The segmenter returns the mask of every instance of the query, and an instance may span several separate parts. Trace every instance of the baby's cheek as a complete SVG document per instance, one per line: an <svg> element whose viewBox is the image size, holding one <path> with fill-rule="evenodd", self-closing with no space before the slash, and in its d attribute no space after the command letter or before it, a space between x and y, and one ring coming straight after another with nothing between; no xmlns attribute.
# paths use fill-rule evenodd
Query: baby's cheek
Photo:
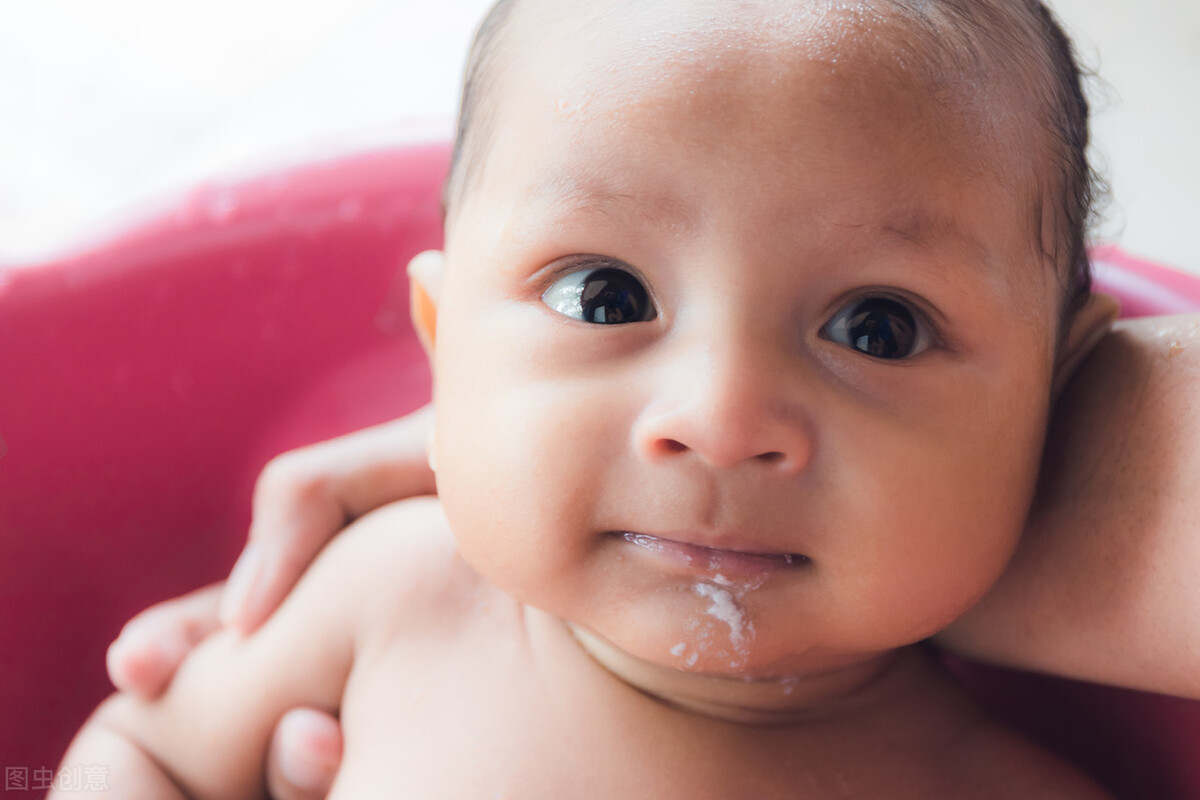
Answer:
<svg viewBox="0 0 1200 800"><path fill-rule="evenodd" d="M569 567L577 545L573 540L583 529L588 500L572 485L571 470L564 465L547 439L564 439L553 420L538 420L536 409L510 414L505 412L508 405L522 406L522 402L493 394L486 410L466 416L459 426L448 426L445 443L439 442L438 489L464 559L498 587L523 600L544 592Z"/></svg>
<svg viewBox="0 0 1200 800"><path fill-rule="evenodd" d="M942 470L932 461L921 476L895 480L894 491L873 503L871 517L860 520L868 534L857 551L846 555L855 566L847 572L848 586L854 586L853 573L857 573L863 603L882 610L884 626L904 632L904 638L914 640L932 635L969 609L996 582L1014 551L1022 528L1027 489L1015 466L968 464L946 461ZM995 481L1017 485L999 487Z"/></svg>

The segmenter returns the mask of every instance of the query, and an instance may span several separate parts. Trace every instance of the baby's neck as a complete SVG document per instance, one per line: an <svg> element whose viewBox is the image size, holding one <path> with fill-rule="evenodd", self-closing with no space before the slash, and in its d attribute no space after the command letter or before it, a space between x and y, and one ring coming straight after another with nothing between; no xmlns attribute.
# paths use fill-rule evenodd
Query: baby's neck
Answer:
<svg viewBox="0 0 1200 800"><path fill-rule="evenodd" d="M610 674L634 689L669 705L715 719L744 724L781 726L796 725L868 708L928 678L929 666L925 657L912 648L888 652L840 670L804 675L793 675L765 678L720 677L691 673L657 665L631 655L588 630L526 606L526 623L532 646L547 655L570 658L584 654Z"/></svg>

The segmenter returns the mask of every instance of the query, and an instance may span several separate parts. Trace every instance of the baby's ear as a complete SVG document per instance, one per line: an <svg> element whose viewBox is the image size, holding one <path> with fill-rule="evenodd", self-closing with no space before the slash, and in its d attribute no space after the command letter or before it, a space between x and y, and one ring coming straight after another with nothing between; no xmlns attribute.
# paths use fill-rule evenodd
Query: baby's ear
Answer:
<svg viewBox="0 0 1200 800"><path fill-rule="evenodd" d="M1053 387L1053 395L1056 399L1082 362L1108 332L1119 313L1119 304L1115 298L1101 293L1092 293L1084 305L1075 315L1072 320L1056 364Z"/></svg>
<svg viewBox="0 0 1200 800"><path fill-rule="evenodd" d="M443 276L444 252L436 250L430 250L417 254L408 264L407 271L410 281L410 311L413 324L419 338L428 355L432 358L436 337L437 312Z"/></svg>

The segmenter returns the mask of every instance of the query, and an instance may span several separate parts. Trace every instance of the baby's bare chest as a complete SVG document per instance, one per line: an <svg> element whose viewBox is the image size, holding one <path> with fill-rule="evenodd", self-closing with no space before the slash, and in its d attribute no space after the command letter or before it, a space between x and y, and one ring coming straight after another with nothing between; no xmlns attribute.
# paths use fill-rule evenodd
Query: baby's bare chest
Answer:
<svg viewBox="0 0 1200 800"><path fill-rule="evenodd" d="M633 800L825 799L830 798L1029 797L1028 791L1007 792L1003 786L970 786L947 756L915 755L866 735L848 736L836 728L814 737L699 720L649 700L627 687L549 674L521 638L495 630L449 639L394 644L355 667L342 706L346 756L331 798L364 797L426 798L432 800L542 800L618 798ZM1010 767L1019 774L1037 766L1018 758ZM1007 772L1002 765L992 765L991 777ZM1059 791L1055 797L1091 797ZM998 750L996 759L1010 759L1012 755Z"/></svg>
<svg viewBox="0 0 1200 800"><path fill-rule="evenodd" d="M504 642L501 637L480 636L476 642L459 641L417 648L398 647L352 677L344 701L345 760L332 797L389 797L437 800L529 800L573 798L704 798L694 792L697 782L680 772L682 742L671 741L636 713L631 716L592 699L572 700L545 679L536 660L518 641Z"/></svg>

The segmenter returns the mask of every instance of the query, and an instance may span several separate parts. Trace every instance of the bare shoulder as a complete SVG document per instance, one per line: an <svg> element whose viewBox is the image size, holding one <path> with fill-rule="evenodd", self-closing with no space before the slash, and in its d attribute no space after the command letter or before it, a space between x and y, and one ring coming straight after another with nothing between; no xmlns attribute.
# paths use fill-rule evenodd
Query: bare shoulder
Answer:
<svg viewBox="0 0 1200 800"><path fill-rule="evenodd" d="M328 545L321 558L335 558L343 566L363 566L373 561L386 562L386 566L397 567L413 560L447 558L455 553L454 541L437 497L416 497L388 504L365 515L352 523Z"/></svg>
<svg viewBox="0 0 1200 800"><path fill-rule="evenodd" d="M387 505L355 521L326 548L320 559L353 604L352 613L358 623L356 627L366 638L397 633L400 628L411 634L423 626L433 626L441 630L485 587L484 582L460 557L439 501L433 497L419 497Z"/></svg>
<svg viewBox="0 0 1200 800"><path fill-rule="evenodd" d="M954 771L964 786L990 787L982 796L1018 800L1113 800L1112 796L1093 779L1074 766L1023 738L1000 724L989 721L981 725L962 741L951 756Z"/></svg>

